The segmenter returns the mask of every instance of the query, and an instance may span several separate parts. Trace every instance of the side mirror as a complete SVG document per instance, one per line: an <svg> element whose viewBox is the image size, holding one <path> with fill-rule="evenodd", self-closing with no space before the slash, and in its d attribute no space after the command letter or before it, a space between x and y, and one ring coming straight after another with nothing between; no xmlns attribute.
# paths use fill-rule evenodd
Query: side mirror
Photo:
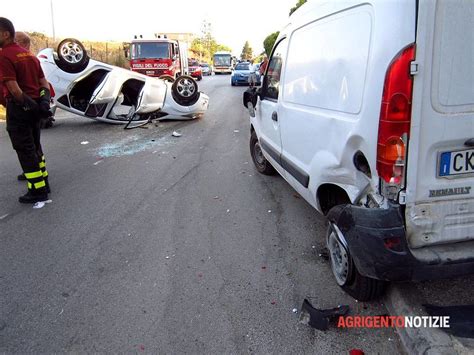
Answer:
<svg viewBox="0 0 474 355"><path fill-rule="evenodd" d="M249 113L251 117L255 117L255 108L258 100L258 96L259 98L261 94L261 90L262 89L253 87L246 90L243 95L243 104L249 111Z"/></svg>

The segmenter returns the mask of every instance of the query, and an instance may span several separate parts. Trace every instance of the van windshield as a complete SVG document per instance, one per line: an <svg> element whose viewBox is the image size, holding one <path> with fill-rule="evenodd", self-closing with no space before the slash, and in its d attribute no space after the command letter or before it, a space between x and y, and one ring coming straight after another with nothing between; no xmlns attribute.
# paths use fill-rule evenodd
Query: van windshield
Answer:
<svg viewBox="0 0 474 355"><path fill-rule="evenodd" d="M131 53L131 59L162 58L166 58L166 59L170 58L169 43L151 42L143 42L141 43L133 43Z"/></svg>

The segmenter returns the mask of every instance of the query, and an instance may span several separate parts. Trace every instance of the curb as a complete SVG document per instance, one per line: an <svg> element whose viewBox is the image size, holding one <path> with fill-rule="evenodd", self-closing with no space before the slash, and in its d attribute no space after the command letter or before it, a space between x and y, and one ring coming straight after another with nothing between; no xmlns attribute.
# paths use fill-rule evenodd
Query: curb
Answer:
<svg viewBox="0 0 474 355"><path fill-rule="evenodd" d="M462 355L473 354L474 350L474 340L454 337L439 329L433 328L396 328L404 349L408 354L445 355L457 354ZM419 297L409 283L405 284L394 284L388 289L384 299L387 308L390 314L404 316L421 316L428 315L421 305Z"/></svg>

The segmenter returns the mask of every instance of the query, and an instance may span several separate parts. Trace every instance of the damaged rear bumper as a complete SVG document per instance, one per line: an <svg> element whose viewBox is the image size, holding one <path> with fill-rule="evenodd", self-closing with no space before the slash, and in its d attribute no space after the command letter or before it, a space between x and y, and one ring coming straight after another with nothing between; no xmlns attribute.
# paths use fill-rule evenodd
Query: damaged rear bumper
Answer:
<svg viewBox="0 0 474 355"><path fill-rule="evenodd" d="M366 208L350 205L341 205L333 208L328 214L328 219L337 224L345 239L351 255L358 270L362 275L382 280L393 281L415 281L445 278L470 274L474 274L474 256L466 259L447 262L429 263L418 260L411 252L407 244L405 224L402 211L399 205L392 205L388 209Z"/></svg>

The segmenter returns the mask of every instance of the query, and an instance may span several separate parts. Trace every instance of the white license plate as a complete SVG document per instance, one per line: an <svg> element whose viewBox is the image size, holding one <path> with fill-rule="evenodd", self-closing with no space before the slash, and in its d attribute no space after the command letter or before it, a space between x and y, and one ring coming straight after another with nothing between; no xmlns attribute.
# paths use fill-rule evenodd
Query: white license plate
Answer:
<svg viewBox="0 0 474 355"><path fill-rule="evenodd" d="M463 150L448 152L444 152L440 153L439 157L438 172L438 176L442 177L455 176L457 175L472 174L474 173L474 149L467 149Z"/></svg>

